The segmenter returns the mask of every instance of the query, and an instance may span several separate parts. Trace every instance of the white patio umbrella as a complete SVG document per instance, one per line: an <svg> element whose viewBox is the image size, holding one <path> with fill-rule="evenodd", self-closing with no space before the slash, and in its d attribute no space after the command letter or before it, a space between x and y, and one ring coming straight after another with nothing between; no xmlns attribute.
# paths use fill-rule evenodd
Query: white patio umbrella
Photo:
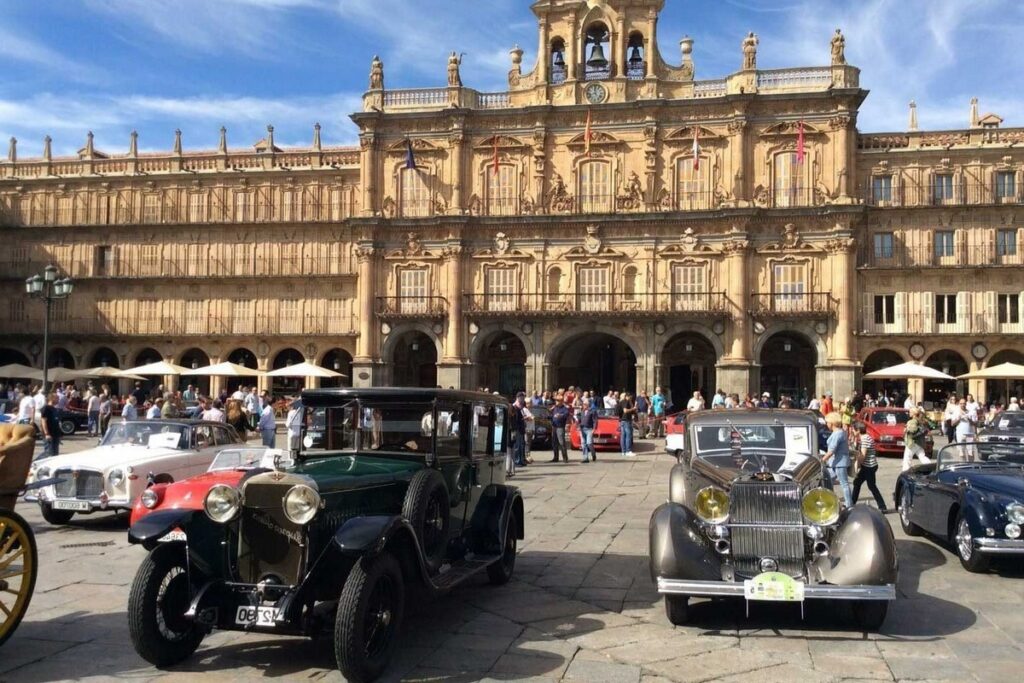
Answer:
<svg viewBox="0 0 1024 683"><path fill-rule="evenodd" d="M960 375L957 379L976 379L999 380L1024 379L1024 365L1007 362L977 371Z"/></svg>
<svg viewBox="0 0 1024 683"><path fill-rule="evenodd" d="M100 366L96 367L72 371L76 378L119 378L137 380L145 380L146 378L139 375L125 375L117 368L106 366Z"/></svg>
<svg viewBox="0 0 1024 683"><path fill-rule="evenodd" d="M66 382L81 378L80 377L76 370L61 367L48 368L48 382Z"/></svg>
<svg viewBox="0 0 1024 683"><path fill-rule="evenodd" d="M275 370L266 373L268 377L292 377L303 378L307 377L326 378L342 378L348 376L314 364L304 362Z"/></svg>
<svg viewBox="0 0 1024 683"><path fill-rule="evenodd" d="M42 370L18 363L9 364L0 367L0 378L25 379L42 379Z"/></svg>
<svg viewBox="0 0 1024 683"><path fill-rule="evenodd" d="M190 370L188 368L164 361L160 361L153 363L119 371L115 376L124 378L130 375L141 375L145 376L180 375Z"/></svg>
<svg viewBox="0 0 1024 683"><path fill-rule="evenodd" d="M224 362L200 368L187 370L181 373L184 376L232 377L258 377L264 374L262 371L256 370L237 364L229 362Z"/></svg>
<svg viewBox="0 0 1024 683"><path fill-rule="evenodd" d="M927 366L911 362L906 362L897 365L875 371L864 375L864 379L927 379L954 380L957 378Z"/></svg>

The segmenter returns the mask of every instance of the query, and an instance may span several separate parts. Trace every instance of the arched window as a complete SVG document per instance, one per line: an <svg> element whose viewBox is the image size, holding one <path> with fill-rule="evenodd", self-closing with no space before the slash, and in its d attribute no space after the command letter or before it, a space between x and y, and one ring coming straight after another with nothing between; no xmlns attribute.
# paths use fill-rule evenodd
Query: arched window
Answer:
<svg viewBox="0 0 1024 683"><path fill-rule="evenodd" d="M692 156L686 156L677 160L677 205L679 210L698 210L711 208L710 193L708 188L709 164L707 158L701 157L699 167L695 169Z"/></svg>
<svg viewBox="0 0 1024 683"><path fill-rule="evenodd" d="M774 158L773 181L773 199L775 207L791 207L799 205L800 189L800 172L802 167L797 161L797 156L795 152L778 153Z"/></svg>
<svg viewBox="0 0 1024 683"><path fill-rule="evenodd" d="M567 78L568 69L565 59L565 43L563 39L559 38L554 38L551 43L550 54L550 82L553 84L559 84L564 82Z"/></svg>
<svg viewBox="0 0 1024 683"><path fill-rule="evenodd" d="M499 164L496 173L493 164L489 164L486 169L488 190L487 195L488 215L514 215L516 211L516 168L509 164Z"/></svg>
<svg viewBox="0 0 1024 683"><path fill-rule="evenodd" d="M400 185L400 208L402 217L420 217L429 215L429 190L426 172L420 169L410 168L401 170Z"/></svg>
<svg viewBox="0 0 1024 683"><path fill-rule="evenodd" d="M579 194L581 210L586 213L608 212L611 208L612 195L611 188L611 169L609 163L601 161L590 161L579 165Z"/></svg>
<svg viewBox="0 0 1024 683"><path fill-rule="evenodd" d="M603 22L595 22L588 27L584 39L584 80L599 80L609 78L612 74L611 62L607 59L610 35L608 28Z"/></svg>
<svg viewBox="0 0 1024 683"><path fill-rule="evenodd" d="M548 301L555 301L559 300L561 293L561 285L562 273L561 269L557 267L553 267L547 272L546 295Z"/></svg>
<svg viewBox="0 0 1024 683"><path fill-rule="evenodd" d="M634 32L630 36L627 50L626 67L627 80L642 80L646 77L647 67L643 35L638 32Z"/></svg>
<svg viewBox="0 0 1024 683"><path fill-rule="evenodd" d="M627 266L623 273L623 300L627 302L634 302L639 300L640 279L638 269L634 266Z"/></svg>

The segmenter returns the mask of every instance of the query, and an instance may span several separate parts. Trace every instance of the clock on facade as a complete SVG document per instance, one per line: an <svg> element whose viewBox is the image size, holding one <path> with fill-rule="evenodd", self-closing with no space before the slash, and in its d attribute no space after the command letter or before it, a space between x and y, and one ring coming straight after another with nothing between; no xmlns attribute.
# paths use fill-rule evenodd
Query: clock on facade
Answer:
<svg viewBox="0 0 1024 683"><path fill-rule="evenodd" d="M590 83L585 90L585 96L588 102L592 104L599 104L604 102L607 96L607 90L601 83Z"/></svg>
<svg viewBox="0 0 1024 683"><path fill-rule="evenodd" d="M975 359L980 360L984 359L988 355L988 350L985 344L979 342L973 345L971 351L972 354Z"/></svg>

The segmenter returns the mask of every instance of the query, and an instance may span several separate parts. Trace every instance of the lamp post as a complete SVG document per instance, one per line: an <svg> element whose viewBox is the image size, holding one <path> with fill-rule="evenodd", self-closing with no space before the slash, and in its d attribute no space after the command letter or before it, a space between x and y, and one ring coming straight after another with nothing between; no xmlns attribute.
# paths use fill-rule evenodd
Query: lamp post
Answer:
<svg viewBox="0 0 1024 683"><path fill-rule="evenodd" d="M29 297L43 300L45 305L44 331L42 352L43 356L43 394L46 395L48 388L49 325L52 305L54 301L66 298L72 293L74 282L69 278L58 279L58 269L52 265L47 265L42 275L37 274L27 279L25 283L26 292Z"/></svg>

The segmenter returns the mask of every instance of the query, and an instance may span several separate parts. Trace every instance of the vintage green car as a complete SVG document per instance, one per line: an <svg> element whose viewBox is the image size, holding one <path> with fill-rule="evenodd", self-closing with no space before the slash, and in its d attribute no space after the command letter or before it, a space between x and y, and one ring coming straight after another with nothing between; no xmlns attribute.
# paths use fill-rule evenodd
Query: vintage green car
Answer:
<svg viewBox="0 0 1024 683"><path fill-rule="evenodd" d="M506 583L513 573L518 539L524 538L523 502L518 489L505 485L505 457L508 444L509 405L500 397L481 393L424 389L378 388L313 390L301 395L306 417L301 449L292 466L249 471L236 485L215 484L206 491L201 509L156 509L131 527L128 538L150 551L135 577L128 605L129 630L136 652L159 668L187 659L213 628L314 637L331 634L339 669L350 681L368 681L382 674L395 649L410 583L432 594L441 593L484 571L493 585Z"/></svg>

